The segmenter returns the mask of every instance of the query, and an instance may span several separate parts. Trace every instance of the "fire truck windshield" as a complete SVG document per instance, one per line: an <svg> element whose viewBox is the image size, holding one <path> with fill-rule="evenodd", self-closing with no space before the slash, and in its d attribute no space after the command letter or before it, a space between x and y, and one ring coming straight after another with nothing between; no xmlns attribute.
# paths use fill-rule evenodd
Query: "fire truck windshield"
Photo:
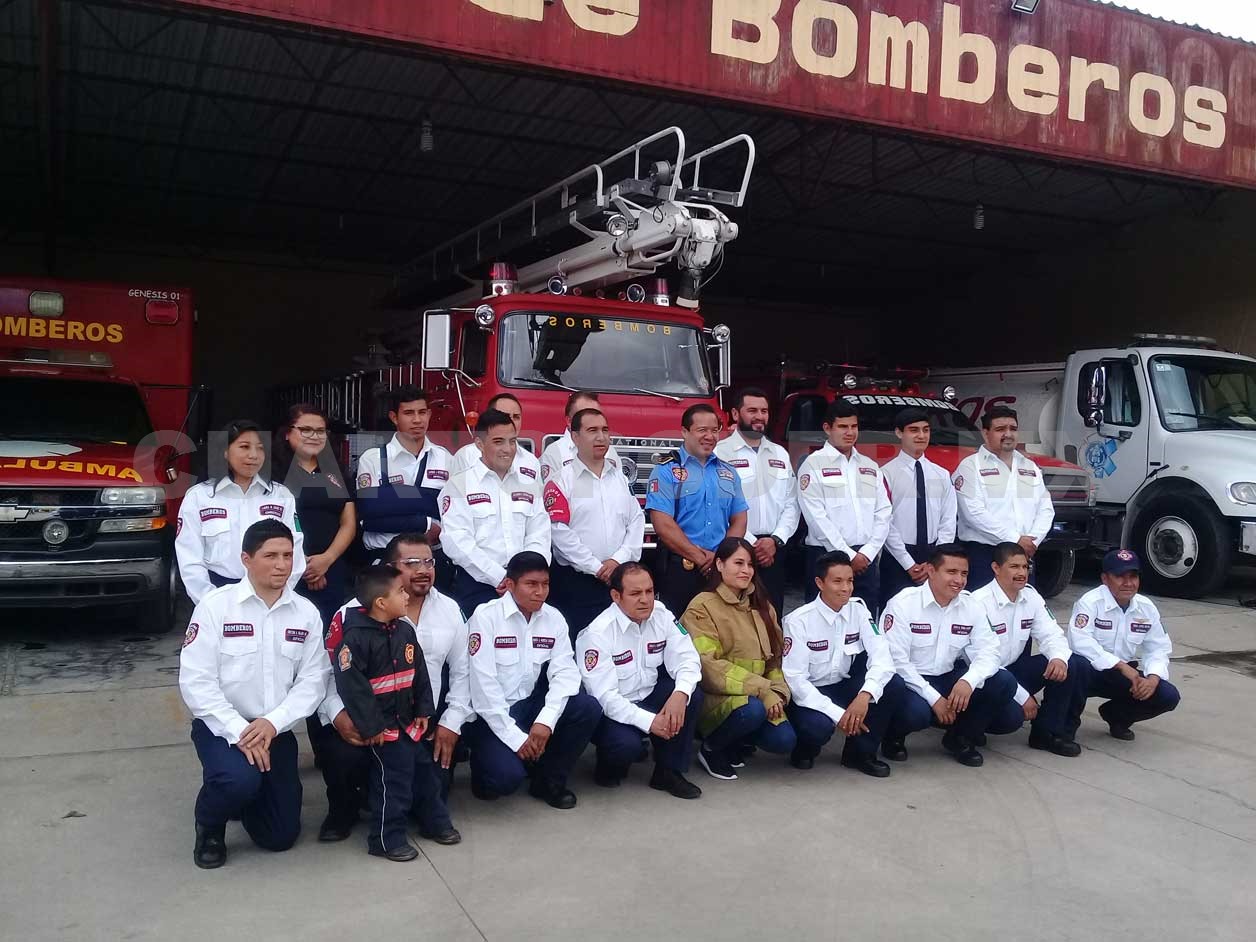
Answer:
<svg viewBox="0 0 1256 942"><path fill-rule="evenodd" d="M0 400L12 404L0 418L0 439L45 441L110 443L136 445L153 431L140 395L134 387L115 383L80 381L49 377L11 377L0 377Z"/></svg>
<svg viewBox="0 0 1256 942"><path fill-rule="evenodd" d="M501 321L499 379L504 385L548 387L662 395L676 397L708 397L713 387L699 330L683 325L633 319L610 319L592 315L529 312L508 315Z"/></svg>
<svg viewBox="0 0 1256 942"><path fill-rule="evenodd" d="M845 397L856 403L859 412L860 442L864 444L898 444L894 431L894 419L901 410L908 407L922 408L928 416L931 427L930 445L977 449L983 444L980 433L963 413L946 402L923 397L883 396L852 396Z"/></svg>

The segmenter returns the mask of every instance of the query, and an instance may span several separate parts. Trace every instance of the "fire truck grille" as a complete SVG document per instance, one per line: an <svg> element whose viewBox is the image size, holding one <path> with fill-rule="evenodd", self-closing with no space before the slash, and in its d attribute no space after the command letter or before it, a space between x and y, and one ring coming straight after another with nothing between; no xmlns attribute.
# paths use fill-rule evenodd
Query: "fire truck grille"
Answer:
<svg viewBox="0 0 1256 942"><path fill-rule="evenodd" d="M1054 472L1043 469L1044 482L1055 506L1087 506L1089 498L1089 480L1086 475L1073 472Z"/></svg>
<svg viewBox="0 0 1256 942"><path fill-rule="evenodd" d="M646 496L649 478L655 466L682 444L680 439L633 438L616 436L611 439L616 451L624 462L624 471L630 482L632 492L643 504Z"/></svg>
<svg viewBox="0 0 1256 942"><path fill-rule="evenodd" d="M99 490L92 488L62 488L0 487L0 514L4 506L17 507L75 507L94 506L98 504Z"/></svg>

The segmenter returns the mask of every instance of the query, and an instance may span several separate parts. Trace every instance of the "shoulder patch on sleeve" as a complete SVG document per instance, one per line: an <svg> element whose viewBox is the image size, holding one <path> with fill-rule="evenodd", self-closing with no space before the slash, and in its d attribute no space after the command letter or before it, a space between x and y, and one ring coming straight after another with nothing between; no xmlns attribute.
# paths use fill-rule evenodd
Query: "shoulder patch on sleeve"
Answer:
<svg viewBox="0 0 1256 942"><path fill-rule="evenodd" d="M962 490L964 483L964 479L962 475L958 475L953 479L954 488L957 490Z"/></svg>
<svg viewBox="0 0 1256 942"><path fill-rule="evenodd" d="M788 656L793 647L793 641L792 636L786 635L783 640L782 657Z"/></svg>
<svg viewBox="0 0 1256 942"><path fill-rule="evenodd" d="M186 648L196 640L199 630L199 625L195 622L191 622L187 627L182 647Z"/></svg>
<svg viewBox="0 0 1256 942"><path fill-rule="evenodd" d="M584 652L583 664L586 671L591 671L595 669L599 661L599 652L595 649L589 649Z"/></svg>
<svg viewBox="0 0 1256 942"><path fill-rule="evenodd" d="M1074 621L1075 628L1083 628L1089 623L1089 616L1084 613L1078 613Z"/></svg>
<svg viewBox="0 0 1256 942"><path fill-rule="evenodd" d="M369 488L371 485L371 476L367 473L362 473L358 475L357 482L357 486L360 488Z"/></svg>
<svg viewBox="0 0 1256 942"><path fill-rule="evenodd" d="M569 524L571 520L570 506L566 497L555 482L551 480L546 483L543 494L544 507L549 515L551 522L557 524Z"/></svg>
<svg viewBox="0 0 1256 942"><path fill-rule="evenodd" d="M343 645L340 649L338 663L340 671L344 672L349 670L352 664L352 654L348 645Z"/></svg>
<svg viewBox="0 0 1256 942"><path fill-rule="evenodd" d="M468 638L468 652L470 656L474 656L480 649L482 645L481 633L477 632L471 632Z"/></svg>

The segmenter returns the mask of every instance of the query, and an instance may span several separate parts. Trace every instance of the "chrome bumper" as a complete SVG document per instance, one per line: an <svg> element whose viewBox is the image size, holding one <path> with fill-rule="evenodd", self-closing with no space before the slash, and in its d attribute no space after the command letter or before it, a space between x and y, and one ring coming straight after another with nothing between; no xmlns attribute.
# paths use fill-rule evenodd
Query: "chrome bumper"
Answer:
<svg viewBox="0 0 1256 942"><path fill-rule="evenodd" d="M152 596L163 588L167 563L162 558L136 559L101 558L89 559L0 561L0 606L86 606L132 602Z"/></svg>

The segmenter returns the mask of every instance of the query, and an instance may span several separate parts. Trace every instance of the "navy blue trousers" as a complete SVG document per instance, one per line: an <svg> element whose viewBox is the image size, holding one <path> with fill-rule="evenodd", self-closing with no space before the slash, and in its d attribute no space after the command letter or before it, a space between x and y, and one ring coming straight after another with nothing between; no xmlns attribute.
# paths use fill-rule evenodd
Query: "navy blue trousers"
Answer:
<svg viewBox="0 0 1256 942"><path fill-rule="evenodd" d="M1085 706L1091 671L1089 661L1079 655L1071 655L1068 661L1068 676L1063 682L1047 681L1043 675L1049 660L1044 654L1032 655L1027 643L1020 656L1007 669L1016 679L1019 685L1033 696L1044 690L1037 717L1031 722L1031 730L1037 733L1071 738L1080 724L1080 718ZM1023 706L1012 700L993 719L987 731L993 734L1010 734L1020 729L1024 721Z"/></svg>
<svg viewBox="0 0 1256 942"><path fill-rule="evenodd" d="M357 820L358 812L364 805L369 807L372 767L377 766L369 747L353 746L343 740L332 726L319 726L319 754L328 801L328 815L340 822L351 823ZM410 780L408 811L424 834L440 834L452 827L447 805L447 789L442 772L432 761L429 743L425 742L417 745L412 758L413 770ZM373 820L372 829L377 830Z"/></svg>
<svg viewBox="0 0 1256 942"><path fill-rule="evenodd" d="M1180 693L1174 685L1165 680L1161 679L1152 697L1144 701L1133 700L1130 682L1115 669L1101 671L1091 670L1087 692L1088 696L1105 698L1108 702L1103 706L1106 720L1128 727L1137 722L1150 719L1175 709L1180 701ZM1137 662L1130 662L1131 666L1138 667Z"/></svg>
<svg viewBox="0 0 1256 942"><path fill-rule="evenodd" d="M591 575L580 572L571 567L556 563L551 568L551 591L548 602L561 612L568 625L570 637L573 643L578 633L586 627L611 604L609 587Z"/></svg>
<svg viewBox="0 0 1256 942"><path fill-rule="evenodd" d="M960 713L949 729L972 741L985 733L994 717L1000 713L1013 698L1017 682L1010 672L1001 668L972 693L967 709ZM970 665L959 660L950 672L937 676L928 676L924 678L943 697L949 696L952 689L968 670ZM924 701L917 695L916 700Z"/></svg>
<svg viewBox="0 0 1256 942"><path fill-rule="evenodd" d="M496 600L499 596L495 587L478 582L466 570L456 566L450 593L460 607L464 617L469 619L479 605Z"/></svg>
<svg viewBox="0 0 1256 942"><path fill-rule="evenodd" d="M898 739L927 726L930 718L924 717L924 725L911 725L920 721L919 711L915 716L900 716L902 705L909 691L900 677L894 675L886 685L880 699L870 705L865 720L869 732L847 738L843 753L852 752L859 756L875 757L881 742L887 738ZM823 712L798 706L791 702L786 710L797 734L798 744L793 754L801 758L814 758L837 731L833 720ZM866 654L860 654L852 663L852 675L838 683L816 688L819 692L838 706L847 707L859 693L866 677ZM909 721L905 727L902 720Z"/></svg>
<svg viewBox="0 0 1256 942"><path fill-rule="evenodd" d="M797 743L796 733L788 719L776 724L769 723L764 703L757 697L751 696L747 704L733 711L717 728L704 738L704 745L709 751L717 753L726 752L741 745L753 745L769 753L784 754L792 752Z"/></svg>
<svg viewBox="0 0 1256 942"><path fill-rule="evenodd" d="M855 575L853 595L863 600L874 617L879 611L881 575L880 559L874 559L863 572ZM827 551L820 547L807 545L805 555L805 601L810 602L818 596L818 589L815 583L814 575L816 562ZM851 547L857 553L861 547Z"/></svg>
<svg viewBox="0 0 1256 942"><path fill-rule="evenodd" d="M528 776L551 787L564 787L571 770L589 742L602 716L601 707L594 698L582 691L569 698L540 759L528 766L517 754L498 738L482 718L464 728L464 737L470 751L470 767L472 783L478 790L497 795L507 795L516 791ZM545 702L548 686L547 678L543 674L530 695L512 706L509 713L520 730L528 733Z"/></svg>
<svg viewBox="0 0 1256 942"><path fill-rule="evenodd" d="M212 831L221 831L230 819L238 816L253 842L264 849L281 852L291 847L299 836L302 789L297 766L297 740L291 731L276 736L270 746L271 769L264 773L249 763L243 752L209 730L202 720L197 719L192 722L191 737L203 768L203 784L196 800L194 815L197 823Z"/></svg>
<svg viewBox="0 0 1256 942"><path fill-rule="evenodd" d="M641 758L642 731L636 727L614 721L603 715L592 738L599 763L611 767L625 768ZM683 775L689 769L697 719L702 709L703 695L700 688L694 688L686 708L684 724L679 732L669 740L651 735L655 764ZM652 692L635 705L656 714L675 691L674 679L660 668L658 679Z"/></svg>

